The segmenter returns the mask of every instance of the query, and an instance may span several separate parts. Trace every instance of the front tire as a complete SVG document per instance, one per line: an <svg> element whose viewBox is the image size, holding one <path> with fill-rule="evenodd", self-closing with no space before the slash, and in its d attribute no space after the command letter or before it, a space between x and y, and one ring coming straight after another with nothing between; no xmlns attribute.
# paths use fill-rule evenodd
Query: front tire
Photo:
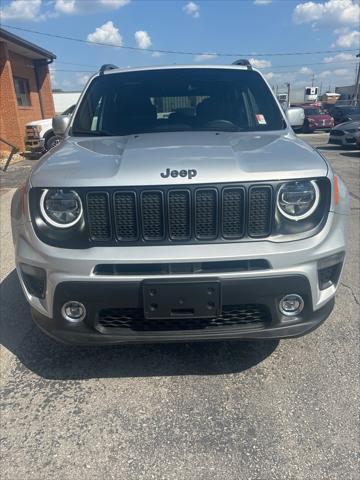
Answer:
<svg viewBox="0 0 360 480"><path fill-rule="evenodd" d="M45 142L45 147L46 151L48 151L50 150L60 143L60 138L55 135L52 135L48 137Z"/></svg>

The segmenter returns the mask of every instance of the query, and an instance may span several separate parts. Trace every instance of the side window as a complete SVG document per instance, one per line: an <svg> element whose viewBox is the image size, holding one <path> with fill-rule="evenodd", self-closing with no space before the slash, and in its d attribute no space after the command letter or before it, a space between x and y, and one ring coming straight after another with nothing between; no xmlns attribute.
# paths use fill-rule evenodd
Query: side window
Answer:
<svg viewBox="0 0 360 480"><path fill-rule="evenodd" d="M31 106L30 93L29 85L29 81L26 79L18 77L14 77L14 84L17 101L18 106Z"/></svg>

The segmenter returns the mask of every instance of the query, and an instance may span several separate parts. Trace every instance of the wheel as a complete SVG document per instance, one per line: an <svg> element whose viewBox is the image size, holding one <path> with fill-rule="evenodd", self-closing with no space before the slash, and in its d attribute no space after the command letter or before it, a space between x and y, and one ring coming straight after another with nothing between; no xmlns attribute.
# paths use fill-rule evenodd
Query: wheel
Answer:
<svg viewBox="0 0 360 480"><path fill-rule="evenodd" d="M45 147L46 151L48 151L55 147L55 146L59 144L61 139L55 135L52 135L46 139L45 143Z"/></svg>

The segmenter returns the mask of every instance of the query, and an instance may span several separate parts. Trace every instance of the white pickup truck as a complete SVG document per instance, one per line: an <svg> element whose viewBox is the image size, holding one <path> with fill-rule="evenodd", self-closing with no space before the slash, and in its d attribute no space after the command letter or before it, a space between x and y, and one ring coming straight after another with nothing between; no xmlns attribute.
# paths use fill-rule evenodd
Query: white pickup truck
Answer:
<svg viewBox="0 0 360 480"><path fill-rule="evenodd" d="M32 153L40 153L49 150L59 143L60 139L54 134L52 126L52 118L45 119L37 120L27 123L25 127L25 142L26 150ZM71 115L75 109L75 105L73 105L65 110L61 115Z"/></svg>

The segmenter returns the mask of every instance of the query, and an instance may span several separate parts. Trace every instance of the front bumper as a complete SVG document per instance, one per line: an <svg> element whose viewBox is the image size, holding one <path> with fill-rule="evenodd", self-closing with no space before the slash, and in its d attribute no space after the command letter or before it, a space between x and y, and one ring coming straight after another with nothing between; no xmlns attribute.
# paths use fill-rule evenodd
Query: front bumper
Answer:
<svg viewBox="0 0 360 480"><path fill-rule="evenodd" d="M338 282L322 290L319 288L318 265L322 259L346 250L346 215L330 212L326 226L316 235L306 239L282 243L267 241L256 241L228 244L180 245L133 247L98 247L82 250L61 249L46 245L37 238L30 222L22 223L13 222L16 262L21 284L27 299L32 307L35 320L42 329L63 342L104 344L109 343L224 339L237 338L279 338L302 335L319 325L330 313ZM94 323L101 308L122 307L141 308L141 286L144 281L154 280L166 283L177 279L192 282L206 279L221 282L222 305L247 304L251 303L265 305L270 311L269 321L254 328L250 325L208 330L190 331L152 332L98 331ZM136 275L95 275L95 266L101 264L139 264L201 262L252 260L265 259L269 264L269 269L223 272L208 274ZM20 263L44 269L46 273L46 295L42 300L28 293L20 273ZM307 302L301 317L285 320L279 313L277 304L282 295L301 292ZM66 300L84 301L89 313L86 321L79 325L69 324L59 317L60 307Z"/></svg>
<svg viewBox="0 0 360 480"><path fill-rule="evenodd" d="M309 129L313 130L314 131L318 131L322 130L329 131L335 126L332 124L309 124Z"/></svg>
<svg viewBox="0 0 360 480"><path fill-rule="evenodd" d="M31 139L33 140L27 139L25 143L26 152L27 151L28 151L32 153L42 153L45 149L45 139Z"/></svg>
<svg viewBox="0 0 360 480"><path fill-rule="evenodd" d="M332 136L330 135L329 139L329 143L331 144L343 146L356 146L356 139L352 134L346 135L347 134L340 136Z"/></svg>
<svg viewBox="0 0 360 480"><path fill-rule="evenodd" d="M55 294L54 317L50 319L33 309L33 318L40 329L53 338L69 344L105 344L128 343L169 342L211 340L290 338L303 335L317 328L331 313L334 303L333 298L321 308L315 311L312 307L310 284L306 278L301 276L286 276L251 279L227 279L221 281L221 296L223 309L229 306L233 309L247 306L250 312L252 306L258 305L263 308L262 318L243 319L239 322L220 322L210 323L205 319L201 322L197 319L188 318L184 319L150 320L145 318L131 322L131 314L127 313L127 322L122 321L109 328L101 322L101 313L110 307L114 311L126 312L139 310L144 315L142 296L143 282L126 283L122 282L112 282L105 285L100 282L66 282L58 285ZM278 301L289 292L300 294L304 300L305 308L298 316L286 317L278 309ZM87 317L82 321L75 324L62 319L61 308L64 303L75 299L87 307ZM194 282L194 287L196 282L189 278L188 283ZM143 325L140 329L135 325Z"/></svg>

